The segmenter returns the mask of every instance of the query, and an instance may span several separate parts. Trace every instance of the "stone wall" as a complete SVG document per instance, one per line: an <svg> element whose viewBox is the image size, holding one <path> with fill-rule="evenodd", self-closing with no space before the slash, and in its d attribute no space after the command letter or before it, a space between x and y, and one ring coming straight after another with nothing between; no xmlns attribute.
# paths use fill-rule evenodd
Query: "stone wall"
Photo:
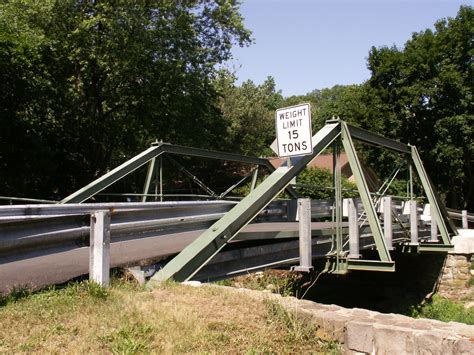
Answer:
<svg viewBox="0 0 474 355"><path fill-rule="evenodd" d="M474 291L473 287L469 287L472 275L471 265L474 261L474 230L459 229L458 231L460 235L452 238L452 242L454 246L454 250L447 255L439 280L438 291L442 296L455 299L465 298L474 295Z"/></svg>
<svg viewBox="0 0 474 355"><path fill-rule="evenodd" d="M469 293L469 283L472 276L471 273L471 262L472 254L448 254L443 267L438 290L439 294L445 297L453 298L459 298L468 293Z"/></svg>

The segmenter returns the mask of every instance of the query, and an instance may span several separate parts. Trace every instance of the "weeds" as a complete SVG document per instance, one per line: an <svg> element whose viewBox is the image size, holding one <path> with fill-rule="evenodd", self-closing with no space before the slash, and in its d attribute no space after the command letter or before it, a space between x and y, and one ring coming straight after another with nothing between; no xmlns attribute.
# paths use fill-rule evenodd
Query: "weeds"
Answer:
<svg viewBox="0 0 474 355"><path fill-rule="evenodd" d="M430 302L422 306L415 307L412 309L411 316L418 318L428 318L435 319L447 322L450 321L455 321L473 325L474 323L474 308L470 308L468 309L464 308L463 304L455 302L435 294Z"/></svg>
<svg viewBox="0 0 474 355"><path fill-rule="evenodd" d="M99 342L101 343L113 353L128 354L132 354L150 351L150 346L152 338L153 326L140 322L129 324L126 320L124 324L118 330L113 332L110 334L98 337Z"/></svg>
<svg viewBox="0 0 474 355"><path fill-rule="evenodd" d="M30 286L28 285L16 285L9 291L7 295L4 296L0 295L0 307L5 306L10 303L13 303L18 301L31 295L32 291Z"/></svg>
<svg viewBox="0 0 474 355"><path fill-rule="evenodd" d="M270 320L275 322L285 328L285 343L312 343L314 347L320 349L326 354L340 354L340 347L338 343L333 341L325 341L317 337L316 332L317 334L318 327L310 322L306 322L298 318L297 314L288 311L279 304L273 301L265 300L264 304L267 310Z"/></svg>
<svg viewBox="0 0 474 355"><path fill-rule="evenodd" d="M282 295L283 296L297 296L302 282L301 274L278 270L265 270L265 271L237 277L233 279L222 280L217 282L219 285L239 287L243 287L256 290L268 290Z"/></svg>

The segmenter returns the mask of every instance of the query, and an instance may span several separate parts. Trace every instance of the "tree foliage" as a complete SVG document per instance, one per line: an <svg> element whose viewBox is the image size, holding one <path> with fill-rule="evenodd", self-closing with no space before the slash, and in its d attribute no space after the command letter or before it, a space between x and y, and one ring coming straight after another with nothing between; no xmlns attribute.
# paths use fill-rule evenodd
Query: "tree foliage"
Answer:
<svg viewBox="0 0 474 355"><path fill-rule="evenodd" d="M274 113L277 108L307 102L312 104L313 130L317 131L326 120L336 116L353 124L418 147L428 172L449 206L473 209L473 162L474 114L473 110L474 70L474 8L462 6L456 17L439 20L433 28L413 34L403 47L372 47L367 62L372 77L365 83L318 90L300 96L282 97L271 76L260 85L248 80L236 86L236 76L220 69L219 65L230 59L232 46L250 44L250 32L244 27L237 0L212 1L208 0L146 2L57 0L11 0L0 5L0 194L49 198L62 198L149 145L152 140L159 139L173 143L257 155L270 155L269 144L274 140ZM362 154L368 164L384 178L403 160L379 149L363 147ZM202 168L199 175L205 180L217 183L216 169ZM309 180L324 180L320 172L306 173Z"/></svg>
<svg viewBox="0 0 474 355"><path fill-rule="evenodd" d="M474 64L474 9L470 7L461 7L456 17L440 20L435 25L435 31L427 30L414 34L403 48L392 47L372 48L368 60L368 66L372 74L366 85L368 114L361 124L376 130L385 135L417 146L428 171L441 192L445 194L447 202L454 207L472 207L473 185L473 170L474 106L473 102Z"/></svg>
<svg viewBox="0 0 474 355"><path fill-rule="evenodd" d="M0 159L2 189L4 194L61 197L100 175L133 153L143 149L155 138L182 144L204 147L214 147L215 137L226 131L225 122L219 119L216 91L213 84L218 65L231 58L231 45L247 45L250 40L250 32L244 28L236 1L162 1L158 2L94 1L47 1L17 0L0 4L0 47L2 128L0 135L1 154ZM17 175L26 176L24 185Z"/></svg>
<svg viewBox="0 0 474 355"><path fill-rule="evenodd" d="M269 146L275 138L275 110L282 105L282 98L281 93L276 91L275 82L273 78L269 77L260 85L256 85L250 80L245 81L239 86L235 85L236 78L228 72L221 72L221 76L217 82L217 89L221 95L221 99L219 105L224 122L226 123L227 129L224 139L225 147L239 153L253 155L266 155L271 154Z"/></svg>

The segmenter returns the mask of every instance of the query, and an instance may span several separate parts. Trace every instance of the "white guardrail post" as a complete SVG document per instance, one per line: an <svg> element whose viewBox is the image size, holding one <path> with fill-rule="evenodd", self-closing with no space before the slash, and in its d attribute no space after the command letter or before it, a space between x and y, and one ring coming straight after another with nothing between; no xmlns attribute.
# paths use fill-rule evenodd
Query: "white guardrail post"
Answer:
<svg viewBox="0 0 474 355"><path fill-rule="evenodd" d="M309 272L313 269L312 262L312 239L311 232L312 234L311 225L311 199L307 198L297 200L298 209L299 229L299 251L300 265L292 268L294 271L305 272Z"/></svg>
<svg viewBox="0 0 474 355"><path fill-rule="evenodd" d="M110 211L106 210L98 210L100 211L95 211L91 214L90 225L90 248L89 271L89 279L104 287L109 285L110 277L110 224L111 218Z"/></svg>
<svg viewBox="0 0 474 355"><path fill-rule="evenodd" d="M430 203L430 210L431 226L430 225L431 232L431 236L429 241L432 243L436 243L439 241L438 234L438 230L437 221L435 215L434 208Z"/></svg>
<svg viewBox="0 0 474 355"><path fill-rule="evenodd" d="M385 240L387 245L388 250L393 250L393 239L392 216L392 197L390 196L384 196L383 198L382 196L383 216L383 224Z"/></svg>
<svg viewBox="0 0 474 355"><path fill-rule="evenodd" d="M358 217L356 200L351 198L348 201L348 210L349 232L349 258L360 258L359 239L359 224Z"/></svg>
<svg viewBox="0 0 474 355"><path fill-rule="evenodd" d="M417 201L415 200L409 200L408 203L409 203L410 223L410 227L411 245L417 245L419 244L418 239L418 220Z"/></svg>
<svg viewBox="0 0 474 355"><path fill-rule="evenodd" d="M461 211L462 221L462 227L463 229L467 229L469 228L468 225L468 215L467 210L463 210Z"/></svg>

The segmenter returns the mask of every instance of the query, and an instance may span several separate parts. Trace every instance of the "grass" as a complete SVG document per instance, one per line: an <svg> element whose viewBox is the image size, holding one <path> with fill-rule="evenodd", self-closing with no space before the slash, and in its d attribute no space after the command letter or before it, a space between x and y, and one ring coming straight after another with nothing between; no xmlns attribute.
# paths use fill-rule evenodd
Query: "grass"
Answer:
<svg viewBox="0 0 474 355"><path fill-rule="evenodd" d="M128 354L158 352L173 353L304 353L308 352L333 353L338 352L337 344L320 341L315 334L315 329L300 322L277 304L259 301L219 288L207 287L195 288L174 283L167 283L152 292L126 282L115 280L110 289L104 289L96 284L87 282L72 283L63 288L56 288L33 293L24 288L18 288L11 296L3 298L0 310L0 353L24 353L28 352L55 353L65 352L80 353L124 353Z"/></svg>
<svg viewBox="0 0 474 355"><path fill-rule="evenodd" d="M255 290L265 290L280 294L283 296L297 296L297 295L301 288L302 280L302 276L301 274L280 270L273 270L269 269L262 272L253 273L217 282L217 284L235 287L242 287Z"/></svg>
<svg viewBox="0 0 474 355"><path fill-rule="evenodd" d="M447 322L450 321L462 322L470 325L474 325L474 308L468 308L466 309L462 303L453 301L435 294L430 302L422 306L415 307L412 309L411 316L418 318L428 318L435 319Z"/></svg>

